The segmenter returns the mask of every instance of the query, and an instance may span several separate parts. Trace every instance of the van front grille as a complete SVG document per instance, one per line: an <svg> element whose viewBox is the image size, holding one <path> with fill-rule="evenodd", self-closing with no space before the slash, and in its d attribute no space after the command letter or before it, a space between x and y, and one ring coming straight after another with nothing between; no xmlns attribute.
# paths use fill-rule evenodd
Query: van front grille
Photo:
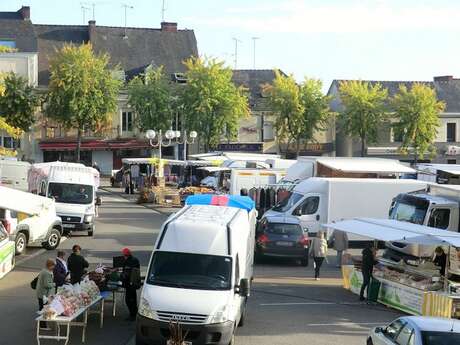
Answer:
<svg viewBox="0 0 460 345"><path fill-rule="evenodd" d="M156 312L160 321L167 322L174 321L178 322L182 324L205 324L208 317L207 315L197 314L184 313L180 313L165 311L158 311Z"/></svg>
<svg viewBox="0 0 460 345"><path fill-rule="evenodd" d="M63 223L81 223L81 217L70 216L62 215L57 215L62 218L61 219Z"/></svg>

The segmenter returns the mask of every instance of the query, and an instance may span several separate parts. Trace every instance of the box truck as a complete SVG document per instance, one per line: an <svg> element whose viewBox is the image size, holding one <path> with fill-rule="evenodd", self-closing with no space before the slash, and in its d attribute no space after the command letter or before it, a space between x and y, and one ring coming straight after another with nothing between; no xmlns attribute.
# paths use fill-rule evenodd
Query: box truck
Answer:
<svg viewBox="0 0 460 345"><path fill-rule="evenodd" d="M265 213L264 217L280 215L295 216L300 219L302 227L311 234L315 234L322 229L322 225L330 222L357 217L388 218L388 208L395 196L403 192L422 190L426 187L426 183L415 180L393 179L366 179L344 178L322 178L314 177L303 181L295 187L290 196ZM368 239L354 235L350 235L350 241L363 241Z"/></svg>
<svg viewBox="0 0 460 345"><path fill-rule="evenodd" d="M61 217L64 230L67 232L80 231L87 231L88 235L92 236L95 230L95 222L97 202L96 192L99 185L99 174L97 170L77 163L52 162L50 163L44 163L34 164L29 171L28 178L29 192L55 199L57 215Z"/></svg>
<svg viewBox="0 0 460 345"><path fill-rule="evenodd" d="M196 195L188 198L185 207L168 219L163 225L154 247L141 295L136 328L136 344L166 344L169 337L169 327L171 321L180 323L186 337L186 343L195 345L206 344L226 345L233 344L236 327L243 325L253 271L256 213L253 202L249 197L229 196Z"/></svg>

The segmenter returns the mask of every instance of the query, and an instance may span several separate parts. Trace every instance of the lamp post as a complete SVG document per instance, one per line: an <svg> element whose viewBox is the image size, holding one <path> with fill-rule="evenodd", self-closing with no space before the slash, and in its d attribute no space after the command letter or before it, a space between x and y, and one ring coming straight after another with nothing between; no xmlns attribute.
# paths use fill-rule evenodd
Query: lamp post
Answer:
<svg viewBox="0 0 460 345"><path fill-rule="evenodd" d="M183 136L182 136L180 131L175 131L175 136L177 144L183 144L183 160L186 161L187 157L187 144L192 144L194 143L196 138L197 138L197 132L195 131L190 131L188 138L187 135L187 130L184 130ZM180 140L181 136L183 138L181 142Z"/></svg>

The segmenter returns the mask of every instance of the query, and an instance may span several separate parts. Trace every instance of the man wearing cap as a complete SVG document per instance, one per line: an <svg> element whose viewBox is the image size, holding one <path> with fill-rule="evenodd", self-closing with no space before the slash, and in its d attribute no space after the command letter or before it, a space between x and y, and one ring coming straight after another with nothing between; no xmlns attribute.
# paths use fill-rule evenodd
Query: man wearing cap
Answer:
<svg viewBox="0 0 460 345"><path fill-rule="evenodd" d="M133 256L129 248L123 248L122 253L125 259L123 266L122 279L123 287L125 287L125 301L129 311L130 317L126 320L131 321L135 321L138 309L137 306L137 291L140 287L140 264L138 259Z"/></svg>

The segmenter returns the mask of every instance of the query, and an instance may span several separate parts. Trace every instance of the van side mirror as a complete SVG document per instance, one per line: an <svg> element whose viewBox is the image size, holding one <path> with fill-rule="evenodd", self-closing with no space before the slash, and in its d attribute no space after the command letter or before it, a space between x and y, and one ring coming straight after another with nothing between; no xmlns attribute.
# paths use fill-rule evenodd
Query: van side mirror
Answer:
<svg viewBox="0 0 460 345"><path fill-rule="evenodd" d="M374 331L375 331L376 334L380 333L384 333L384 328L380 327L376 327Z"/></svg>
<svg viewBox="0 0 460 345"><path fill-rule="evenodd" d="M249 297L250 295L250 283L249 279L244 278L240 280L239 290L239 294L244 297Z"/></svg>

